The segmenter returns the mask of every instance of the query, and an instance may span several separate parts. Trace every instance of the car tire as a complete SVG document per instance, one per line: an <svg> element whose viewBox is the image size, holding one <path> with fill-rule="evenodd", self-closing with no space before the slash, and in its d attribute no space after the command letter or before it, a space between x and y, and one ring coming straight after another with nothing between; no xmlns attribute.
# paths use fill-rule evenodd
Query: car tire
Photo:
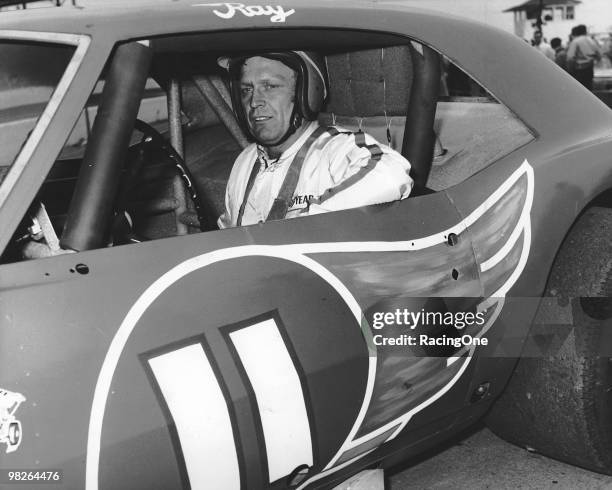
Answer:
<svg viewBox="0 0 612 490"><path fill-rule="evenodd" d="M487 416L487 424L496 434L510 442L535 450L546 456L602 473L612 474L612 320L612 209L594 207L586 211L573 226L555 260L546 290L524 348L524 356L520 359L507 387Z"/></svg>

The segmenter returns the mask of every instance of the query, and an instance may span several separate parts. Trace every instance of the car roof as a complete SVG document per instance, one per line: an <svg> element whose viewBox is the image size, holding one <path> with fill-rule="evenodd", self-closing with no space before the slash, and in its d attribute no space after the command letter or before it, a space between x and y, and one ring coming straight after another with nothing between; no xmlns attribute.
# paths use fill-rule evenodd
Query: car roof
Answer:
<svg viewBox="0 0 612 490"><path fill-rule="evenodd" d="M279 35L278 41L287 48L296 48L296 28L303 33L312 32L301 37L305 47L310 43L315 46L329 38L320 35L322 29L346 30L348 43L353 41L357 47L365 31L411 37L437 49L454 61L512 110L533 129L550 134L552 141L571 132L591 135L603 132L612 122L610 109L582 89L558 67L529 46L519 37L476 21L439 12L408 6L400 0L288 0L261 5L248 5L243 9L282 9L286 14L284 21L273 22L270 15L251 15L254 11L236 11L229 15L229 5L245 5L236 3L215 3L199 0L77 0L77 7L66 3L61 7L53 7L0 12L0 32L14 30L84 34L92 37L96 46L112 46L117 42L135 39L148 39L171 34L213 33L218 46L222 45L224 34L229 50L239 39L245 43L257 39L263 30ZM558 93L563 93L573 104L559 104Z"/></svg>
<svg viewBox="0 0 612 490"><path fill-rule="evenodd" d="M221 28L245 25L249 27L259 27L262 20L274 27L283 27L292 23L303 25L321 22L321 11L338 12L346 25L347 20L352 21L356 16L404 12L436 19L449 17L440 13L406 6L399 2L391 0L384 1L368 0L340 0L332 2L328 0L289 0L281 2L274 2L272 6L262 5L263 8L281 8L286 11L295 10L289 18L291 22L269 22L269 16L246 16L239 13L229 18L220 19L212 10L225 11L230 4L210 2L203 0L103 0L77 0L77 6L66 3L59 7L32 8L0 12L0 29L24 28L30 30L50 31L77 34L90 34L102 28L115 33L117 39L123 39L135 34L134 29L140 35L154 35L162 25L166 32L184 28L191 30L200 27L204 30L212 28ZM247 8L258 6L246 4ZM243 5L234 2L230 5Z"/></svg>

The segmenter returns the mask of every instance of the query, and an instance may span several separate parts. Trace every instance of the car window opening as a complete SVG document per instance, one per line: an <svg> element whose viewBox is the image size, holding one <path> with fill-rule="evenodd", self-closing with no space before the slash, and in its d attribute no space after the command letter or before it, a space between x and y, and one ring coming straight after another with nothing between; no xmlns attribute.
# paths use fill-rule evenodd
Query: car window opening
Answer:
<svg viewBox="0 0 612 490"><path fill-rule="evenodd" d="M225 71L216 63L219 56L244 52L244 47L233 42L230 50L223 49L228 34L213 33L206 35L171 37L151 40L151 48L138 43L119 45L60 155L2 260L6 262L55 254L39 252L40 247L23 247L23 242L41 240L31 233L32 221L42 202L63 249L81 251L214 230L224 207L225 189L234 160L250 141L235 118ZM530 131L473 79L436 50L405 38L373 33L365 37L371 44L354 47L348 37L337 32L327 37L339 40L332 50L322 44L322 37L300 31L296 38L325 57L330 94L317 119L322 126L339 125L352 132L364 131L409 159L414 186L410 198L435 192L459 183L502 156L532 139ZM113 82L113 66L122 74L127 62L133 75L128 81L122 76ZM122 61L121 54L131 50L142 54ZM264 46L280 40L268 34L262 37ZM96 160L95 170L86 162Z"/></svg>

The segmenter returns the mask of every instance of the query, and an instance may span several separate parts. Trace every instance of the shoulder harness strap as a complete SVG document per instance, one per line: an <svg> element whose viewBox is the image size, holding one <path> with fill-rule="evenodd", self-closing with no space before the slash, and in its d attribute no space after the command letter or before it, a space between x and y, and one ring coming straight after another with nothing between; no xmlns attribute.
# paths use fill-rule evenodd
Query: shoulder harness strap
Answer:
<svg viewBox="0 0 612 490"><path fill-rule="evenodd" d="M284 219L292 201L304 161L312 145L325 131L332 137L341 134L353 134L355 138L355 144L361 148L367 148L371 155L366 165L360 168L358 172L336 186L328 189L317 199L312 200L317 204L321 203L357 182L373 169L382 156L383 152L377 144L367 145L365 141L365 134L361 131L355 133L344 131L340 131L334 127L320 127L313 132L302 146L291 163L278 195L274 201L266 221ZM240 226L248 198L261 165L258 157L251 171L245 192L244 198L239 210L237 225Z"/></svg>
<svg viewBox="0 0 612 490"><path fill-rule="evenodd" d="M370 155L367 164L360 168L357 172L334 187L327 189L319 198L312 201L317 204L320 204L333 196L355 184L369 173L376 165L383 155L383 151L378 144L367 145L365 139L365 133L359 131L355 133L349 132L341 132L334 128L329 128L332 136L339 134L353 134L355 138L355 144L359 147L369 149Z"/></svg>
<svg viewBox="0 0 612 490"><path fill-rule="evenodd" d="M251 191L254 184L255 179L258 173L261 166L261 162L259 156L258 156L255 161L251 170L245 191L244 197L240 207L237 219L237 226L242 226L242 220L248 199Z"/></svg>
<svg viewBox="0 0 612 490"><path fill-rule="evenodd" d="M282 184L278 195L274 201L266 221L284 219L291 204L305 158L313 143L324 133L329 131L323 127L319 127L313 132L302 146L292 161Z"/></svg>

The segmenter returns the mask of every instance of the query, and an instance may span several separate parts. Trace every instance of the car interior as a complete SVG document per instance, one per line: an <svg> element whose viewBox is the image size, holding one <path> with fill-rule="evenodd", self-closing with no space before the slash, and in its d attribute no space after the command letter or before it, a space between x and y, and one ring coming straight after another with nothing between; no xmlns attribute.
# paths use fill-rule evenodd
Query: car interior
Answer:
<svg viewBox="0 0 612 490"><path fill-rule="evenodd" d="M26 216L0 260L4 263L52 255L62 249L80 251L218 229L215 222L223 210L225 187L234 159L249 142L238 125L231 106L226 75L216 62L217 57L282 49L314 50L325 56L330 93L319 120L322 125L339 125L353 132L364 131L400 152L410 161L414 187L410 198L415 199L449 188L533 139L532 133L511 111L439 51L416 40L386 33L345 30L272 29L268 30L225 31L167 36L117 46L79 119ZM34 226L49 221L51 226Z"/></svg>

